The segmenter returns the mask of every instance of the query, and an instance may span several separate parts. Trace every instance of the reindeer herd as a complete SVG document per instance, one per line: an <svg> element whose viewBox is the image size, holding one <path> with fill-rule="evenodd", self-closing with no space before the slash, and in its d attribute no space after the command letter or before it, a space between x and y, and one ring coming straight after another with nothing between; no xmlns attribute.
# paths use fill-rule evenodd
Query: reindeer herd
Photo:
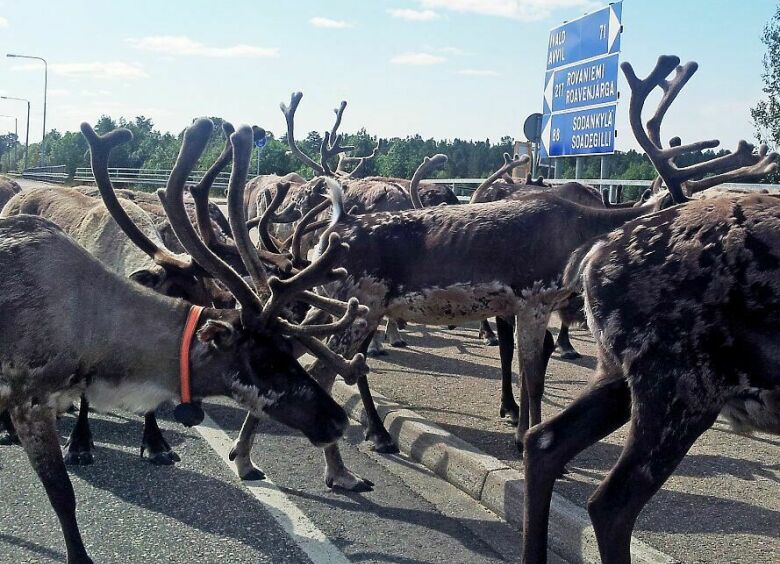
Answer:
<svg viewBox="0 0 780 564"><path fill-rule="evenodd" d="M486 341L494 340L487 319L496 318L502 377L500 413L517 425L514 439L525 465L524 540L523 562L546 563L548 516L554 482L573 456L628 422L630 427L622 455L587 505L604 563L630 562L630 539L638 513L674 470L696 439L722 414L741 432L780 433L780 199L772 196L728 194L690 199L694 194L733 179L757 179L776 169L779 156L741 141L736 151L681 169L675 158L718 145L717 140L661 145L662 118L697 66L665 55L644 80L627 63L622 64L631 91L629 113L632 132L660 174L653 190L637 204L612 206L590 187L575 182L554 188L539 180L516 181L509 173L527 158L510 158L462 205L450 189L423 180L447 160L442 154L427 157L410 180L361 176L365 163L379 152L353 157L338 132L346 102L336 109L335 126L324 136L318 163L295 145L294 118L302 94L283 105L290 151L311 169L315 177L265 175L246 181L256 128L225 125L226 147L196 186L185 186L212 135L213 123L200 119L187 129L175 167L157 198L113 187L107 171L111 150L131 138L122 128L101 136L84 123L96 187L21 189L3 180L0 187L0 421L6 428L5 444L20 442L43 485L61 524L69 562L90 562L76 522L76 502L65 464L91 464L94 458L88 407L145 413L141 452L157 465L179 461L157 426L154 411L164 401L176 402L175 419L188 426L203 420L202 398L230 396L248 412L230 456L243 480L265 477L249 456L260 417L267 415L299 431L324 450L326 486L353 491L371 490L373 483L345 466L337 444L347 425L346 412L328 395L337 375L358 387L367 415L366 437L380 453L398 451L376 410L369 387L366 354L383 354L378 328L385 317L391 345L404 346L399 327L408 322L448 326L481 321ZM557 344L566 358L577 355L568 340L568 325L585 318L597 344L597 370L585 392L557 416L540 421L546 366L556 344L547 328L554 311L563 321ZM62 453L56 426L57 416L80 398L79 418ZM226 217L208 198L216 176L231 163ZM664 92L652 118L643 125L641 114L648 95L658 87ZM511 367L516 348L519 366L520 404L514 399ZM298 359L307 352L316 360L304 368Z"/></svg>

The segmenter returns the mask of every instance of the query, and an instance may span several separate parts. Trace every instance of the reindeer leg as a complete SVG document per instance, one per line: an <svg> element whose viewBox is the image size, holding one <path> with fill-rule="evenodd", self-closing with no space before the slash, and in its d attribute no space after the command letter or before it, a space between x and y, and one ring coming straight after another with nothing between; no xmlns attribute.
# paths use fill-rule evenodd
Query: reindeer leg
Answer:
<svg viewBox="0 0 780 564"><path fill-rule="evenodd" d="M366 426L365 439L373 443L372 450L381 453L398 453L399 449L386 429L382 420L378 413L368 385L367 376L364 375L358 378L357 383L361 398L366 414ZM370 341L370 336L361 344L361 352L365 351Z"/></svg>
<svg viewBox="0 0 780 564"><path fill-rule="evenodd" d="M514 349L514 331L512 325L515 319L511 318L496 317L496 323L501 364L502 383L501 392L500 417L504 418L508 414L513 425L517 425L519 417L519 408L514 397L512 385L512 364Z"/></svg>
<svg viewBox="0 0 780 564"><path fill-rule="evenodd" d="M560 359L572 360L581 358L581 356L573 347L570 341L569 332L569 323L562 321L556 344L556 345L561 351Z"/></svg>
<svg viewBox="0 0 780 564"><path fill-rule="evenodd" d="M620 373L608 379L598 380L583 392L572 404L559 414L528 431L524 436L525 500L523 522L524 545L522 563L527 564L546 564L549 511L554 483L567 463L577 454L623 425L629 418L631 406L630 391Z"/></svg>
<svg viewBox="0 0 780 564"><path fill-rule="evenodd" d="M141 452L142 457L147 450L148 454L149 462L156 465L171 465L181 460L179 455L174 452L164 437L158 425L154 411L150 411L145 414Z"/></svg>
<svg viewBox="0 0 780 564"><path fill-rule="evenodd" d="M495 346L500 345L500 342L493 331L488 320L486 319L481 321L479 335L479 337L483 342L486 346Z"/></svg>
<svg viewBox="0 0 780 564"><path fill-rule="evenodd" d="M0 436L0 445L6 446L9 445L16 445L20 444L19 438L14 427L9 411L5 410L0 411L0 426L5 427L5 433Z"/></svg>
<svg viewBox="0 0 780 564"><path fill-rule="evenodd" d="M76 520L76 502L73 488L68 476L60 449L56 427L56 412L44 403L33 406L13 409L12 417L20 439L32 466L43 485L60 522L66 545L68 564L92 564L91 560L86 552Z"/></svg>
<svg viewBox="0 0 780 564"><path fill-rule="evenodd" d="M388 354L384 347L382 342L385 336L377 329L373 334L370 344L366 352L367 356L373 357L384 356Z"/></svg>
<svg viewBox="0 0 780 564"><path fill-rule="evenodd" d="M403 338L399 330L398 322L394 319L388 318L386 326L386 338L389 340L392 347L400 348L404 348L408 346L407 342Z"/></svg>
<svg viewBox="0 0 780 564"><path fill-rule="evenodd" d="M64 461L65 465L88 465L93 463L93 456L92 452L94 445L88 419L89 409L89 402L83 394L81 395L79 411L76 423L65 446Z"/></svg>
<svg viewBox="0 0 780 564"><path fill-rule="evenodd" d="M241 480L249 481L254 480L264 480L265 474L251 461L251 450L260 419L248 412L240 431L239 436L229 454L229 459L235 462L238 474Z"/></svg>
<svg viewBox="0 0 780 564"><path fill-rule="evenodd" d="M661 487L684 457L697 438L713 424L719 412L719 408L707 410L705 405L690 406L676 393L673 380L671 393L665 394L666 387L656 381L652 386L658 386L661 392L645 389L641 401L636 401L628 436L619 460L589 500L588 509L597 538L602 562L610 564L631 564L630 541L636 519L645 505ZM651 375L646 373L645 378L656 376L655 370Z"/></svg>
<svg viewBox="0 0 780 564"><path fill-rule="evenodd" d="M340 454L338 443L334 443L324 448L324 455L326 463L325 480L327 487L332 489L359 492L372 491L374 483L358 475L347 468ZM308 371L325 390L330 394L336 375L332 371L317 362Z"/></svg>

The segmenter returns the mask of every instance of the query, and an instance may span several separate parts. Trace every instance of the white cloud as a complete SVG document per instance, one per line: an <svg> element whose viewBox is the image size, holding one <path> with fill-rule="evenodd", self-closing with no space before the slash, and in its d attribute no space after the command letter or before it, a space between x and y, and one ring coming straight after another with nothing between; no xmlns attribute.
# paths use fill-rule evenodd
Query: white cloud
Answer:
<svg viewBox="0 0 780 564"><path fill-rule="evenodd" d="M66 89L48 89L48 95L52 97L65 97L70 95L70 91Z"/></svg>
<svg viewBox="0 0 780 564"><path fill-rule="evenodd" d="M437 49L437 51L455 56L464 55L465 53L462 49L455 47L444 47Z"/></svg>
<svg viewBox="0 0 780 564"><path fill-rule="evenodd" d="M588 0L418 0L422 8L448 10L463 13L471 13L515 19L525 21L534 21L546 18L554 11L565 8L578 9L584 12L600 6L604 3Z"/></svg>
<svg viewBox="0 0 780 564"><path fill-rule="evenodd" d="M278 56L278 48L271 48L242 44L224 47L211 47L198 42L186 36L149 36L136 39L132 38L125 40L137 49L170 55L211 57L216 58L269 58Z"/></svg>
<svg viewBox="0 0 780 564"><path fill-rule="evenodd" d="M457 74L465 76L486 77L491 77L500 76L500 74L496 71L488 69L462 69L457 71Z"/></svg>
<svg viewBox="0 0 780 564"><path fill-rule="evenodd" d="M10 24L7 18L3 17L0 16L0 29L4 28L8 28Z"/></svg>
<svg viewBox="0 0 780 564"><path fill-rule="evenodd" d="M309 19L309 23L313 26L319 28L339 29L343 29L353 27L353 24L346 21L333 19L322 17L317 16Z"/></svg>
<svg viewBox="0 0 780 564"><path fill-rule="evenodd" d="M389 9L388 12L392 17L412 21L418 21L418 22L435 20L440 18L439 14L431 10L398 9Z"/></svg>
<svg viewBox="0 0 780 564"><path fill-rule="evenodd" d="M389 62L393 64L406 65L424 66L440 64L446 62L447 58L423 52L416 53L414 52L407 52L393 57Z"/></svg>
<svg viewBox="0 0 780 564"><path fill-rule="evenodd" d="M109 62L65 63L50 63L49 68L53 74L71 78L116 79L130 79L147 78L148 76L140 64L117 61ZM40 70L40 65L30 63L12 66L10 70L19 71L35 71Z"/></svg>

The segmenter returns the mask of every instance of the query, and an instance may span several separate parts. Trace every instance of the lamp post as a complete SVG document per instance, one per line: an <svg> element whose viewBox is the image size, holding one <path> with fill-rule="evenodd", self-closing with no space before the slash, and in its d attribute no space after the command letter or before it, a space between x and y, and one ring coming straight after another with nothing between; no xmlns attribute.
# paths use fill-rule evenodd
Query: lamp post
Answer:
<svg viewBox="0 0 780 564"><path fill-rule="evenodd" d="M6 56L10 58L23 58L37 60L43 62L44 66L44 89L43 112L43 123L40 157L42 160L44 152L43 150L45 138L46 128L47 100L48 67L47 62L43 57L15 54L8 53Z"/></svg>
<svg viewBox="0 0 780 564"><path fill-rule="evenodd" d="M0 96L0 99L21 101L26 102L27 106L27 111L26 134L25 145L24 166L23 170L27 168L28 160L29 133L30 104L29 100L21 98L6 96Z"/></svg>
<svg viewBox="0 0 780 564"><path fill-rule="evenodd" d="M14 166L16 166L16 157L17 159L16 151L16 147L18 140L18 121L17 117L8 115L0 115L0 117L8 118L14 120L15 124L14 135L15 133L15 138L13 150L13 158ZM9 171L10 169L10 163L9 165Z"/></svg>

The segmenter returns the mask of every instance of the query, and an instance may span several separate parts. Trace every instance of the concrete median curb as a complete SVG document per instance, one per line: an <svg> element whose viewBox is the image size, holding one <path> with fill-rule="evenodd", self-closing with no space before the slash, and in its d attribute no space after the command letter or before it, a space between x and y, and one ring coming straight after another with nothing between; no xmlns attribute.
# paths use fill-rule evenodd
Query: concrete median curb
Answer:
<svg viewBox="0 0 780 564"><path fill-rule="evenodd" d="M523 474L434 424L422 416L372 391L379 414L387 429L403 453L431 470L513 525L519 527L522 523L522 508L524 503ZM586 510L554 493L550 512L549 543L552 551L571 562L600 562L595 535ZM344 406L353 420L365 421L365 414L357 388L337 379L332 391L333 398ZM676 562L673 558L634 538L631 549L633 562L647 564L668 564Z"/></svg>

